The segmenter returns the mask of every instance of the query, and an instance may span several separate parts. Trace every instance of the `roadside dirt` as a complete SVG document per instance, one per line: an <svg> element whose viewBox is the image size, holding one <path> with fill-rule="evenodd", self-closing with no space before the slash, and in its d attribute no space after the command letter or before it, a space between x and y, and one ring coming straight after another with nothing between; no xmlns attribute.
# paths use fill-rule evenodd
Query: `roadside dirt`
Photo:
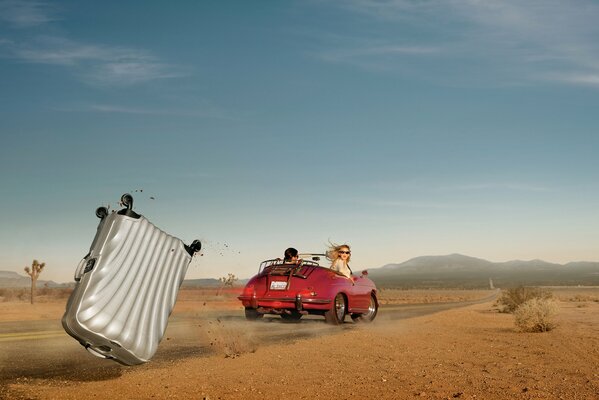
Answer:
<svg viewBox="0 0 599 400"><path fill-rule="evenodd" d="M295 338L268 345L255 340L252 334L255 324L269 324L263 321L239 324L232 331L226 324L213 330L209 339L213 342L211 355L170 360L134 367L121 367L120 372L101 381L79 381L56 378L17 378L0 390L0 398L33 399L127 398L132 399L166 398L221 399L366 399L411 399L415 398L446 399L599 399L599 303L595 301L560 302L559 327L554 331L538 334L516 332L511 315L498 313L490 302L406 320L384 318L384 307L375 324L340 328L339 333L301 339Z"/></svg>

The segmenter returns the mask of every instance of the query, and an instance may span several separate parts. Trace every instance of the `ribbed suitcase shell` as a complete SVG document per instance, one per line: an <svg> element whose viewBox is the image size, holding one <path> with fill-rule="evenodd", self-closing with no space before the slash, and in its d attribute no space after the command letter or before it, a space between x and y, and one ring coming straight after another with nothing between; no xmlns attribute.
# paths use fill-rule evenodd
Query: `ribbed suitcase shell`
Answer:
<svg viewBox="0 0 599 400"><path fill-rule="evenodd" d="M178 291L192 257L186 250L182 241L160 230L142 216L135 218L113 212L101 221L89 253L82 261L75 277L78 282L68 302L62 321L64 329L95 355L112 359L127 365L139 364L147 361L154 355L167 327L168 318L175 303ZM90 264L92 259L96 259L90 270L80 271Z"/></svg>

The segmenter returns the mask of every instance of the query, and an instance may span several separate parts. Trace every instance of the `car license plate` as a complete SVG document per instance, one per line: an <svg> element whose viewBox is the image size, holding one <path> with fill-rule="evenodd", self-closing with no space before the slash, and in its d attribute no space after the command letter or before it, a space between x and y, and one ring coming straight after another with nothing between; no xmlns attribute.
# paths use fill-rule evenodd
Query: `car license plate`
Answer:
<svg viewBox="0 0 599 400"><path fill-rule="evenodd" d="M287 286L287 282L285 281L272 281L270 285L270 289L273 290L285 290Z"/></svg>

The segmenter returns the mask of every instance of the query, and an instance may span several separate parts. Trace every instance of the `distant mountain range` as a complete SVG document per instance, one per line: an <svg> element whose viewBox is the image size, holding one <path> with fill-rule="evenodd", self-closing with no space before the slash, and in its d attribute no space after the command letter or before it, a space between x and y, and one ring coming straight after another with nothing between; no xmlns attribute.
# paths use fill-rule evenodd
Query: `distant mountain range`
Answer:
<svg viewBox="0 0 599 400"><path fill-rule="evenodd" d="M0 271L0 288L5 288L9 287L14 288L31 287L31 280L29 276L25 276L11 271ZM221 282L217 279L188 279L183 282L182 287L216 287L221 285ZM67 287L74 286L74 282L64 283L57 283L53 281L38 280L36 286L39 288L47 286L48 287ZM248 280L238 280L237 285L243 284Z"/></svg>
<svg viewBox="0 0 599 400"><path fill-rule="evenodd" d="M562 265L546 262L538 259L529 261L516 260L498 263L459 254L416 257L400 264L389 264L379 268L369 270L369 277L380 287L459 287L472 288L489 287L491 279L494 287L509 287L521 285L551 286L568 285L599 285L599 262L573 262Z"/></svg>
<svg viewBox="0 0 599 400"><path fill-rule="evenodd" d="M31 287L31 280L29 276L24 276L12 271L0 271L0 288L13 287L17 288L22 287ZM72 284L66 283L63 284L54 282L55 281L38 280L36 286L39 288L47 286L48 287L65 287L72 286Z"/></svg>
<svg viewBox="0 0 599 400"><path fill-rule="evenodd" d="M537 286L570 286L574 285L599 286L599 262L573 262L562 265L538 260L525 261L517 260L499 263L458 254L417 257L399 264L388 264L380 268L368 269L369 277L380 287L422 288L427 287L437 288L446 287L479 288L490 287L490 280L495 287L506 288L520 285ZM29 287L31 283L29 277L14 272L0 271L0 287ZM183 282L183 287L211 286L215 287L221 284L217 279L190 279ZM39 280L36 287L60 287L73 286L73 282L60 284L52 281ZM247 280L239 280L236 285L243 285ZM361 271L355 270L356 275Z"/></svg>

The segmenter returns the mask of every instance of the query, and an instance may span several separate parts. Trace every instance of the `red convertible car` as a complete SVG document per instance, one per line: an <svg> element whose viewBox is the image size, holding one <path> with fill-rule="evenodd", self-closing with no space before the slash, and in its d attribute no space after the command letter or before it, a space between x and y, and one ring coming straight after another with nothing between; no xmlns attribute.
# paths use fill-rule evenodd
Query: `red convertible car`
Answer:
<svg viewBox="0 0 599 400"><path fill-rule="evenodd" d="M308 314L322 315L329 324L342 324L348 313L355 322L370 322L376 317L378 310L377 289L373 282L367 278L367 271L363 271L360 276L347 277L319 264L322 254L300 254L301 259L292 263L286 263L278 258L261 262L258 274L250 279L239 297L245 308L245 315L248 320L255 320L267 314L280 315L284 320L295 321Z"/></svg>

